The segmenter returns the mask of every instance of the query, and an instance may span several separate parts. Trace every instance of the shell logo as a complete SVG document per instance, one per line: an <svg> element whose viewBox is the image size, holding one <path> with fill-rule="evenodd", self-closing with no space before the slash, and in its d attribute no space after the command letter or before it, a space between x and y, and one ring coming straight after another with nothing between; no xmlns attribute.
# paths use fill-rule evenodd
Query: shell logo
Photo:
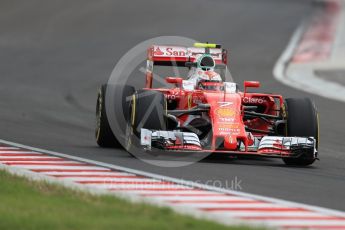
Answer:
<svg viewBox="0 0 345 230"><path fill-rule="evenodd" d="M220 117L233 117L235 115L235 111L233 109L227 108L219 108L216 110L216 114Z"/></svg>

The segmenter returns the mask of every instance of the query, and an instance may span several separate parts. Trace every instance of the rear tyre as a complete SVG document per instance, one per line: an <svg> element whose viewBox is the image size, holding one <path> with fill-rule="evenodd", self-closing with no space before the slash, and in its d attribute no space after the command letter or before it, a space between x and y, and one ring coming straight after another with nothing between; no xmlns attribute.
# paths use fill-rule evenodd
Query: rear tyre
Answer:
<svg viewBox="0 0 345 230"><path fill-rule="evenodd" d="M120 148L122 147L121 142L114 134L110 126L106 111L106 106L105 108L106 102L106 93L107 87L111 87L105 84L100 87L98 94L96 108L96 128L95 132L96 140L97 144L101 147L111 147ZM130 103L126 101L126 97L132 95L134 92L134 88L130 86L116 85L112 85L114 91L116 96L114 99L115 109L120 108L124 109L122 114L118 113L115 115L120 116L124 116L125 120L129 120L128 108ZM120 124L119 128L122 133L126 132L126 124ZM122 92L122 95L116 95L116 92ZM114 118L119 122L119 117Z"/></svg>
<svg viewBox="0 0 345 230"><path fill-rule="evenodd" d="M308 98L291 98L286 100L285 104L287 112L287 121L286 132L287 136L308 137L314 137L316 141L316 147L318 150L319 136L319 128L318 115L317 110L314 103ZM314 157L303 156L296 158L283 158L284 163L287 165L305 166L310 165L316 161Z"/></svg>

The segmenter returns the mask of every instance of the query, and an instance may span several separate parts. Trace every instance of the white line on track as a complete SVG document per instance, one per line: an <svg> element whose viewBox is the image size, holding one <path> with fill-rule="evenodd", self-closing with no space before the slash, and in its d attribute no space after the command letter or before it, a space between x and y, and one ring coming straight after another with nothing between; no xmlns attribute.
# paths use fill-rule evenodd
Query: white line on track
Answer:
<svg viewBox="0 0 345 230"><path fill-rule="evenodd" d="M134 178L113 178L109 177L97 178L93 178L75 177L68 177L64 179L82 182L87 182L91 183L93 182L98 183L96 182L110 183L108 184L119 182L132 182L134 185L136 181L137 182L147 183L149 186L151 182L152 183L156 183L161 181L153 179Z"/></svg>
<svg viewBox="0 0 345 230"><path fill-rule="evenodd" d="M212 204L199 203L201 204L196 203L192 204L188 203L189 204L183 203L174 203L174 205L186 206L187 204L189 207L200 208L248 208L252 207L261 208L272 208L276 207L276 208L280 207L284 207L276 204L269 203L251 204L252 203L246 204L240 204L222 203L216 203Z"/></svg>
<svg viewBox="0 0 345 230"><path fill-rule="evenodd" d="M92 175L101 175L99 174L106 176L129 176L134 175L130 173L118 172L87 172L83 171L79 172L59 172L51 171L49 172L44 172L44 174L55 176L62 176L67 175L74 176L83 175L87 175L92 177Z"/></svg>
<svg viewBox="0 0 345 230"><path fill-rule="evenodd" d="M218 213L222 215L228 216L241 217L269 217L267 216L274 217L325 217L326 215L315 213L306 212L302 211L284 212L273 212L268 214L268 213L257 211L215 211L212 213Z"/></svg>
<svg viewBox="0 0 345 230"><path fill-rule="evenodd" d="M198 201L202 202L203 200L216 201L256 201L253 199L251 199L233 196L228 196L225 195L221 196L192 196L194 197L186 196L156 196L153 198L167 201Z"/></svg>
<svg viewBox="0 0 345 230"><path fill-rule="evenodd" d="M36 154L42 154L40 153L31 151L15 150L2 150L1 149L0 154L31 154L29 153Z"/></svg>
<svg viewBox="0 0 345 230"><path fill-rule="evenodd" d="M46 160L42 161L36 160L16 160L10 159L12 160L1 160L1 158L0 157L1 162L6 164L17 165L33 165L37 164L46 165L44 164L55 166L62 165L75 164L79 164L74 161L62 160L53 159L51 160ZM79 165L83 165L85 164L81 164Z"/></svg>
<svg viewBox="0 0 345 230"><path fill-rule="evenodd" d="M45 165L11 165L11 166L23 168L35 170L40 169L47 169L51 170L53 169L57 170L60 169L67 170L71 169L76 170L84 170L82 169L89 170L99 170L103 169L101 167L93 166L63 166Z"/></svg>
<svg viewBox="0 0 345 230"><path fill-rule="evenodd" d="M0 147L0 151L3 150L15 150L20 148L14 147Z"/></svg>
<svg viewBox="0 0 345 230"><path fill-rule="evenodd" d="M173 197L175 196L190 194L205 194L205 192L195 190L188 187L181 188L181 186L177 186L176 188L172 187L168 188L165 187L161 189L167 189L164 191L159 191L160 194L169 195ZM154 188L151 189L153 190L131 190L130 192L140 195L147 195L155 193ZM170 189L182 189L180 190L168 190ZM176 201L176 196L175 198Z"/></svg>
<svg viewBox="0 0 345 230"><path fill-rule="evenodd" d="M25 158L26 160L33 159L31 160L46 159L53 159L60 160L62 159L58 157L46 156L24 156L26 155L18 156L6 156L0 155L0 160L7 159L23 159Z"/></svg>
<svg viewBox="0 0 345 230"><path fill-rule="evenodd" d="M151 189L170 189L166 185L158 184L148 184L150 183L144 184L133 183L129 184L119 184L111 183L107 184L101 183L86 183L85 186L89 186L96 187L102 189L117 189L115 190L122 189L132 189L131 193L127 191L128 193L133 194L139 195L134 191L132 190ZM195 194L200 196L203 194L199 194L197 193ZM159 198L155 196L155 198L156 198L158 199ZM170 188L171 188L175 188L171 186ZM152 192L149 194L153 194Z"/></svg>
<svg viewBox="0 0 345 230"><path fill-rule="evenodd" d="M343 226L341 227L345 228L345 221L341 220L270 220L270 224L275 225L293 225L304 226L306 227L314 225L315 226L330 226L328 227L335 226Z"/></svg>

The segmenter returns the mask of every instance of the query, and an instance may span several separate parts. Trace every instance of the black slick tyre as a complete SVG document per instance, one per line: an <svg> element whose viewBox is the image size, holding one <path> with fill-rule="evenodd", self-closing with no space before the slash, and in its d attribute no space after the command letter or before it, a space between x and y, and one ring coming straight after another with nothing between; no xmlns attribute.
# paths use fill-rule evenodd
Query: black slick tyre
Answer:
<svg viewBox="0 0 345 230"><path fill-rule="evenodd" d="M110 126L108 117L106 111L106 93L108 86L105 84L100 87L97 98L96 111L96 126L95 135L97 144L101 147L107 147L122 148L121 140L119 140L120 136L115 136ZM122 114L117 112L115 119L119 122L119 116L124 116L125 120L129 119L128 109L129 111L129 102L125 99L134 93L134 88L130 86L112 85L114 91L116 96L114 99L114 103L115 109L123 108ZM126 124L121 124L123 123L117 122L120 124L117 131L124 133L126 132ZM123 95L116 95L116 92L121 92Z"/></svg>
<svg viewBox="0 0 345 230"><path fill-rule="evenodd" d="M287 113L287 117L286 132L287 136L308 137L314 137L316 141L316 148L318 148L319 140L319 123L317 110L314 103L308 98L288 98L285 103ZM315 158L302 155L301 157L295 158L283 158L284 163L287 165L305 166L310 165L315 162Z"/></svg>

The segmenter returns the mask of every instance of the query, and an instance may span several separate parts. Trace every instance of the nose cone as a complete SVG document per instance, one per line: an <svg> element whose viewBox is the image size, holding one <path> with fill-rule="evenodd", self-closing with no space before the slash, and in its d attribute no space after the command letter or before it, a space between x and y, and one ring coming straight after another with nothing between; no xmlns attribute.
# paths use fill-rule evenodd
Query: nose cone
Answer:
<svg viewBox="0 0 345 230"><path fill-rule="evenodd" d="M237 140L236 136L228 135L226 137L225 135L224 142L224 148L230 150L237 150Z"/></svg>

